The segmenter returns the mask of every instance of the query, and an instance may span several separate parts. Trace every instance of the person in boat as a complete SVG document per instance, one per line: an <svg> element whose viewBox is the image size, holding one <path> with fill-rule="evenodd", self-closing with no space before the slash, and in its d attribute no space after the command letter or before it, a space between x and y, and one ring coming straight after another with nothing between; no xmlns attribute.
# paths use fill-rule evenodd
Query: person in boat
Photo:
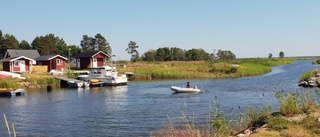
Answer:
<svg viewBox="0 0 320 137"><path fill-rule="evenodd" d="M186 88L187 86L187 88L191 88L191 85L188 81L187 84Z"/></svg>

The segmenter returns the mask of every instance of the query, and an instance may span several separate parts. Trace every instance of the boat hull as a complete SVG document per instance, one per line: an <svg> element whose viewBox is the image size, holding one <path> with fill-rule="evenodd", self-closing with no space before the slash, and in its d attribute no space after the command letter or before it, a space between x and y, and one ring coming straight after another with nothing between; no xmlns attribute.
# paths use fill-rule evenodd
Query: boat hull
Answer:
<svg viewBox="0 0 320 137"><path fill-rule="evenodd" d="M91 86L114 86L123 85L127 85L128 82L127 77L122 76L112 77L114 78L110 77L95 77L85 76L81 76L79 77L78 78L78 79L90 82L90 87ZM90 81L94 80L93 79L98 81L95 82L91 82Z"/></svg>
<svg viewBox="0 0 320 137"><path fill-rule="evenodd" d="M176 92L177 93L196 93L201 92L201 90L196 88L184 88L175 86L171 86L170 88L171 90Z"/></svg>

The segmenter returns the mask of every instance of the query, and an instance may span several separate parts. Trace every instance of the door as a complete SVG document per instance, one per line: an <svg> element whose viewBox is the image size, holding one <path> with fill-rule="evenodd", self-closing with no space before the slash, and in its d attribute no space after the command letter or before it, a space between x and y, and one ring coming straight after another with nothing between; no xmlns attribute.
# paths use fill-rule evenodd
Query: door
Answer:
<svg viewBox="0 0 320 137"><path fill-rule="evenodd" d="M20 73L21 72L25 72L26 71L25 60L19 60Z"/></svg>
<svg viewBox="0 0 320 137"><path fill-rule="evenodd" d="M98 66L97 63L97 58L93 58L93 67L97 67Z"/></svg>
<svg viewBox="0 0 320 137"><path fill-rule="evenodd" d="M80 59L77 59L77 68L80 69L81 68L80 63ZM69 65L70 65L70 64L69 63Z"/></svg>

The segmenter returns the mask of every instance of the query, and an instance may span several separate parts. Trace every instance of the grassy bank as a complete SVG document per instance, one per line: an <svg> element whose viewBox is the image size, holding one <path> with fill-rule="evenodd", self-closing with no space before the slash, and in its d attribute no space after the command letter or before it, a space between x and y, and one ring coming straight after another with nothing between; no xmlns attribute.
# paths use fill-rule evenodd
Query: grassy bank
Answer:
<svg viewBox="0 0 320 137"><path fill-rule="evenodd" d="M10 78L0 79L0 88L14 89L21 88L32 88L41 87L49 85L59 85L61 81L55 78L51 75L47 74L22 74L21 76L26 78L25 80L16 78Z"/></svg>
<svg viewBox="0 0 320 137"><path fill-rule="evenodd" d="M233 119L227 120L225 115L219 111L219 104L217 100L214 100L215 104L215 112L210 116L208 121L199 123L194 122L192 116L182 115L182 120L177 122L179 124L175 124L169 117L170 123L163 129L149 135L155 137L161 136L174 137L183 137L187 136L200 137L219 137L234 136L240 134L246 134L247 136L258 137L278 137L283 136L290 137L301 136L305 137L320 136L320 123L319 119L320 115L320 105L319 107L320 92L316 89L315 92L310 93L309 91L300 91L292 93L276 92L275 95L279 102L279 110L275 112L272 112L271 106L267 105L261 108L248 108L246 112L235 115Z"/></svg>
<svg viewBox="0 0 320 137"><path fill-rule="evenodd" d="M156 78L231 78L247 76L254 76L264 74L272 71L271 67L281 65L290 64L297 59L290 58L286 59L244 59L228 60L206 61L198 61L186 62L182 61L162 62L142 62L130 63L126 64L127 68L119 68L119 73L129 72L133 72L136 79L137 78L151 78L149 77Z"/></svg>

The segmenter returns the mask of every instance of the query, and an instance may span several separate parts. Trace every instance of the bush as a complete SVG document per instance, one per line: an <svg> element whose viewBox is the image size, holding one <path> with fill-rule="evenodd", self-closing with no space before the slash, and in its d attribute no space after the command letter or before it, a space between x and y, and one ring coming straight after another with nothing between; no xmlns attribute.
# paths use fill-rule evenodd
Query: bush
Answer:
<svg viewBox="0 0 320 137"><path fill-rule="evenodd" d="M293 94L280 92L276 92L278 93L275 93L275 95L280 104L280 111L282 114L282 115L290 117L295 115L296 114L300 114L301 112L301 108L300 110L299 104L297 100L297 96Z"/></svg>
<svg viewBox="0 0 320 137"><path fill-rule="evenodd" d="M288 129L289 123L290 122L285 119L280 117L274 117L276 118L271 118L268 122L268 127L275 130Z"/></svg>
<svg viewBox="0 0 320 137"><path fill-rule="evenodd" d="M304 81L305 81L314 76L318 73L320 72L317 70L313 70L311 71L305 72L305 73L301 75L299 80L301 81L299 82Z"/></svg>

